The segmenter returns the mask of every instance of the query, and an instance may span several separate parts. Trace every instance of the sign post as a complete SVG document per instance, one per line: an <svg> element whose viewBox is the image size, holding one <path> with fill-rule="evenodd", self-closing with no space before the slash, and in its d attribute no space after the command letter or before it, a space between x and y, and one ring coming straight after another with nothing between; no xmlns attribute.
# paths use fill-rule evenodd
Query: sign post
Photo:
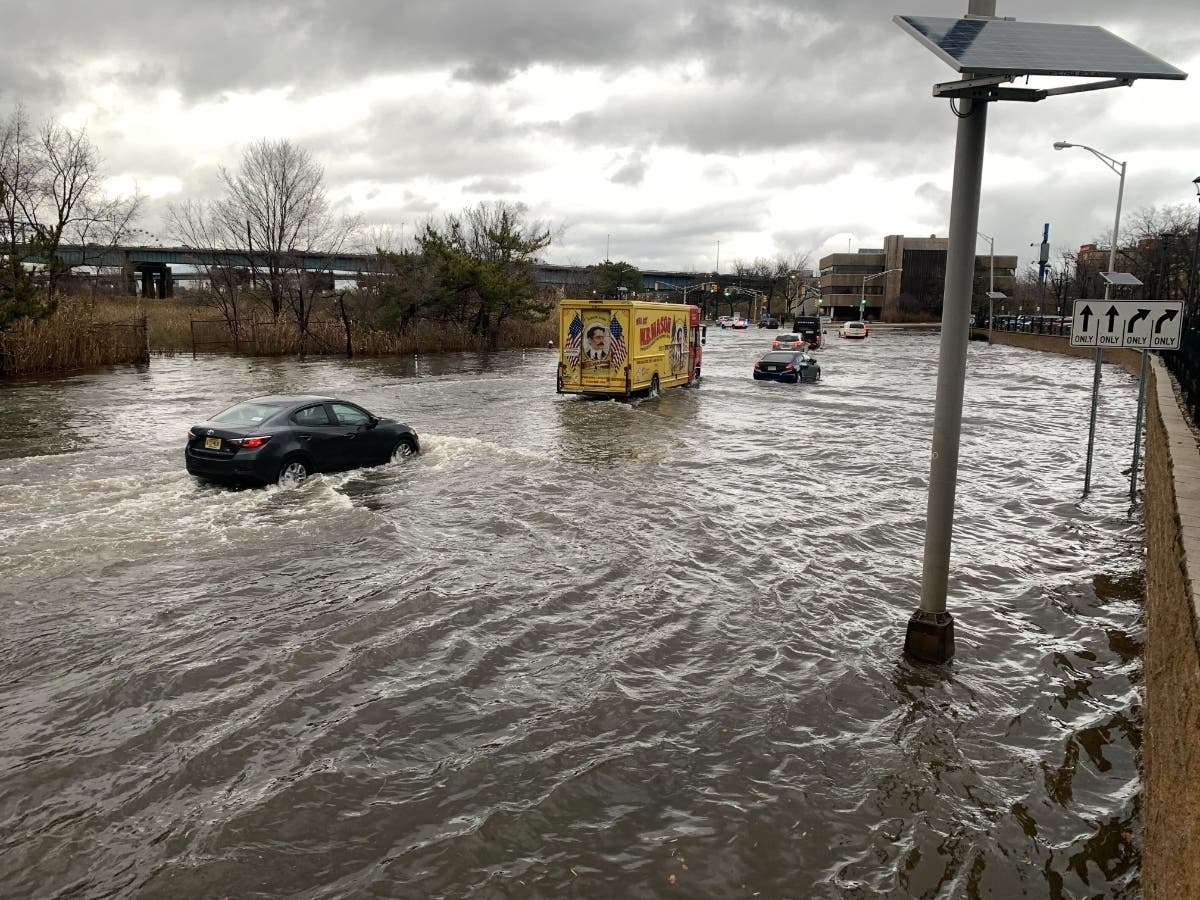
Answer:
<svg viewBox="0 0 1200 900"><path fill-rule="evenodd" d="M1124 348L1138 350L1141 354L1138 402L1130 483L1130 500L1135 500L1144 406L1147 352L1151 350L1173 350L1179 348L1183 320L1182 301L1142 301L1078 300L1074 302L1070 342L1072 347L1095 347L1099 350Z"/></svg>

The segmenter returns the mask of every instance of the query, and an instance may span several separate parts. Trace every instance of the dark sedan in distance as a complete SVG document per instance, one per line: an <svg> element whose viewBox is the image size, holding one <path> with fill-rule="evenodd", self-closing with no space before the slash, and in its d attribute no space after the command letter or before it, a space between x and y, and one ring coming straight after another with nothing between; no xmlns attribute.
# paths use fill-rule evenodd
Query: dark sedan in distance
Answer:
<svg viewBox="0 0 1200 900"><path fill-rule="evenodd" d="M753 376L755 380L773 380L793 383L818 381L821 376L820 366L812 356L802 350L778 350L765 353L754 365Z"/></svg>
<svg viewBox="0 0 1200 900"><path fill-rule="evenodd" d="M417 433L407 424L377 416L347 400L314 395L268 395L237 403L188 430L185 458L187 472L201 479L232 483L290 486L302 484L312 473L340 471L398 461L421 452Z"/></svg>

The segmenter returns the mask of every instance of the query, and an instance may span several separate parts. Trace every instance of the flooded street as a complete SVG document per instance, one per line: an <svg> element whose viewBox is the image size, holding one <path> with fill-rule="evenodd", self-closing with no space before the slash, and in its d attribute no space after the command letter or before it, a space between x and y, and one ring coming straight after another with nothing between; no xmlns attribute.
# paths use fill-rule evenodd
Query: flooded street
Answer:
<svg viewBox="0 0 1200 900"><path fill-rule="evenodd" d="M702 385L627 404L555 395L555 354L540 351L386 360L154 359L146 370L121 369L0 385L0 596L6 624L0 637L0 895L7 897L814 897L1139 896L1138 717L1142 628L1142 529L1127 500L1137 380L1106 365L1090 498L1081 502L1093 363L1002 346L970 345L949 606L956 619L957 658L943 669L913 665L901 658L905 624L918 603L938 345L937 332L875 329L864 343L829 337L818 385L753 382L750 369L770 334L709 329ZM233 490L200 484L183 471L185 429L239 398L277 392L331 392L413 425L425 452L406 463L313 479L298 489Z"/></svg>

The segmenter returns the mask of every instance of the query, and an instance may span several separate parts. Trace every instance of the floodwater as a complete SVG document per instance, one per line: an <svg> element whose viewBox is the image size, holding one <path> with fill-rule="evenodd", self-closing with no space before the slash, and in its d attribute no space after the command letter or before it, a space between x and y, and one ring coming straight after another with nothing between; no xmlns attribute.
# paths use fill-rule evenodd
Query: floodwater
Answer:
<svg viewBox="0 0 1200 900"><path fill-rule="evenodd" d="M829 337L820 384L754 383L749 371L768 334L710 331L703 385L634 403L555 396L553 353L537 351L392 360L153 359L151 365L0 386L0 698L0 895L7 897L604 898L1137 896L1141 835L1138 766L1143 577L1141 516L1127 499L1136 399L1134 378L1105 366L1091 495L1081 500L1093 364L1014 348L970 345L950 600L959 652L947 667L916 666L901 656L906 620L918 604L938 341L936 332L876 329L864 343ZM298 489L233 490L199 484L183 472L184 429L237 398L284 390L341 393L418 429L425 453L402 464L313 479Z"/></svg>

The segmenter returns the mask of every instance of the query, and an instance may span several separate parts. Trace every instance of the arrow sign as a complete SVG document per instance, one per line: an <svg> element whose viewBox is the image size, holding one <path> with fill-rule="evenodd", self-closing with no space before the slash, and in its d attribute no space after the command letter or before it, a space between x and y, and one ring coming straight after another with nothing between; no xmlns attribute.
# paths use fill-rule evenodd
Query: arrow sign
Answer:
<svg viewBox="0 0 1200 900"><path fill-rule="evenodd" d="M1071 347L1094 347L1098 349L1129 349L1141 351L1179 350L1183 321L1183 305L1181 301L1129 300L1094 299L1074 300L1069 342Z"/></svg>
<svg viewBox="0 0 1200 900"><path fill-rule="evenodd" d="M1092 310L1090 309L1090 305L1085 305L1082 310L1081 313L1083 325L1081 330L1085 332L1089 330L1089 321L1093 314Z"/></svg>
<svg viewBox="0 0 1200 900"><path fill-rule="evenodd" d="M1126 330L1130 333L1134 332L1134 327L1136 323L1147 318L1150 314L1151 310L1147 309L1139 308L1135 314L1129 318Z"/></svg>

